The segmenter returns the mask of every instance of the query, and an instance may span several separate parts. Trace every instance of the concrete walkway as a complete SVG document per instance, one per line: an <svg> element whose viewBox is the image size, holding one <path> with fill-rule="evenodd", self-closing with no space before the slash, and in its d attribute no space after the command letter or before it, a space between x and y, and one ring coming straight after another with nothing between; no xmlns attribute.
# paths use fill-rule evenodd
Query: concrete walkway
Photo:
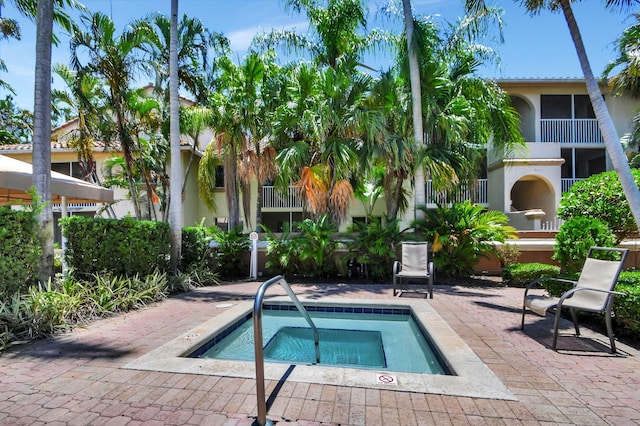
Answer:
<svg viewBox="0 0 640 426"><path fill-rule="evenodd" d="M608 354L607 337L584 330L581 338L571 336L572 325L565 321L557 353L549 349L552 321L528 314L526 333L519 330L522 289L494 287L459 287L435 286L433 300L424 300L432 306L515 395L516 401L473 398L423 393L401 392L382 387L375 389L283 381L268 411L268 418L279 424L302 425L372 425L523 424L640 425L640 353L618 342L618 355ZM159 425L164 424L251 425L256 415L255 381L247 379L124 369L123 366L222 312L225 304L253 298L259 283L243 283L202 289L176 296L148 308L96 322L59 337L18 347L0 356L0 425ZM369 299L393 299L390 285L345 285L291 285L299 297L320 298L324 296ZM276 388L276 381L267 382L267 395ZM268 295L284 293L278 288L271 288Z"/></svg>

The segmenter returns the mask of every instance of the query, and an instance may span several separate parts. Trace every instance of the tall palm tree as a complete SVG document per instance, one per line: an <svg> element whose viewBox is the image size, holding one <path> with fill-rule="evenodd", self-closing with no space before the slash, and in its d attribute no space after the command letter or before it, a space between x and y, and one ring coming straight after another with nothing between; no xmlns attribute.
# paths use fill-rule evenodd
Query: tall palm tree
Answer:
<svg viewBox="0 0 640 426"><path fill-rule="evenodd" d="M125 31L120 36L116 34L115 25L108 16L101 13L97 13L93 15L80 17L87 27L87 32L75 31L70 43L71 51L71 66L82 78L82 74L93 74L104 79L109 88L109 103L113 110L118 137L123 151L127 168L129 191L133 200L134 212L137 218L141 218L142 214L138 197L138 188L134 178L134 164L135 138L128 119L129 109L129 100L131 96L131 86L142 69L143 63L140 53L144 45L148 43L152 30L150 26L138 26Z"/></svg>
<svg viewBox="0 0 640 426"><path fill-rule="evenodd" d="M198 18L192 18L184 15L178 25L177 30L177 67L179 87L187 90L198 103L205 103L208 95L207 74L212 72L211 67L215 62L216 57L229 52L229 41L224 35L208 30ZM150 54L150 63L155 77L154 90L168 100L168 86L171 82L168 72L170 68L169 48L170 40L170 18L160 14L153 14L141 20L135 20L131 26L148 28L150 23L153 31L150 35L150 43L143 48Z"/></svg>
<svg viewBox="0 0 640 426"><path fill-rule="evenodd" d="M609 156L621 182L624 192L637 225L640 227L640 191L633 178L625 153L601 92L598 82L593 73L579 28L572 9L570 0L523 0L518 2L523 4L529 12L534 14L539 13L543 8L562 12L568 27L584 77L587 89ZM624 10L632 5L637 4L637 0L606 0L605 5L606 9L618 8ZM485 7L485 2L481 0L468 0L475 7Z"/></svg>
<svg viewBox="0 0 640 426"><path fill-rule="evenodd" d="M51 202L51 145L50 141L51 127L51 62L53 23L53 0L37 0L37 29L34 102L33 172L33 185L36 189L43 202L41 211L37 212L39 227L39 236L42 249L39 268L39 279L44 284L53 274L53 262L54 258L53 241L54 237L53 218L53 212Z"/></svg>
<svg viewBox="0 0 640 426"><path fill-rule="evenodd" d="M176 274L181 255L182 225L183 227L182 210L182 187L180 178L182 175L182 165L180 153L180 131L179 100L178 85L179 87L178 70L178 0L171 0L171 22L169 58L169 88L170 100L169 104L170 116L171 173L172 179L170 185L170 222L171 234L171 270L174 275Z"/></svg>
<svg viewBox="0 0 640 426"><path fill-rule="evenodd" d="M405 34L407 45L412 105L413 135L415 142L418 146L422 146L424 142L423 136L421 92L420 81L420 71L418 61L418 49L416 43L414 32L414 20L410 0L402 0L405 29ZM415 173L415 179L416 185L415 189L414 202L416 206L422 205L426 204L424 181L424 176L422 168L418 168ZM416 219L423 219L423 214L421 210L415 210Z"/></svg>
<svg viewBox="0 0 640 426"><path fill-rule="evenodd" d="M308 55L319 65L333 68L358 65L370 69L372 69L362 62L364 53L385 45L389 42L390 36L379 30L367 31L367 26L365 2L361 0L328 0L324 2L319 2L315 0L285 0L284 4L286 8L298 13L305 14L310 26L309 34L304 35L291 30L273 30L269 33L261 35L255 38L253 43L258 49L267 50L282 47L289 53Z"/></svg>
<svg viewBox="0 0 640 426"><path fill-rule="evenodd" d="M291 69L286 89L288 97L274 113L274 134L277 140L279 174L276 183L283 190L292 184L296 186L310 213L317 216L328 211L336 224L344 219L354 193L350 179L356 176L358 169L356 147L360 142L361 108L371 84L371 77L362 73L351 72L352 68L331 68L319 69L309 64L302 64Z"/></svg>

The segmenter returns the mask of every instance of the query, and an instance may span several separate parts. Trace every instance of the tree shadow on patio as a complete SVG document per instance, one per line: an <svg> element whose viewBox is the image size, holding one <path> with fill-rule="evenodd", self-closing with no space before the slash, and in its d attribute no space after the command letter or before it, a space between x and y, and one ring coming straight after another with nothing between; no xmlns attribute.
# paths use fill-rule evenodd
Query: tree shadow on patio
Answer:
<svg viewBox="0 0 640 426"><path fill-rule="evenodd" d="M133 353L129 350L124 350L109 344L80 342L71 342L53 338L55 339L39 340L31 342L24 345L20 345L10 348L5 355L22 357L26 356L43 359L117 359Z"/></svg>

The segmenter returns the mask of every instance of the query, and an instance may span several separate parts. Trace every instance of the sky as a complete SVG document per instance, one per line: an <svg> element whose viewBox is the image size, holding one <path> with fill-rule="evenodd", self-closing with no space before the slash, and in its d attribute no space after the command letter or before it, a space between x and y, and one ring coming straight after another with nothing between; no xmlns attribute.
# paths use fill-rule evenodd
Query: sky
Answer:
<svg viewBox="0 0 640 426"><path fill-rule="evenodd" d="M499 79L524 78L580 78L582 74L563 14L548 11L532 16L521 6L518 0L488 0L487 3L504 8L504 44L499 44L488 39L487 43L497 51L501 59L500 67L493 65L484 67L479 71L482 76ZM242 59L254 34L274 28L293 29L301 33L308 32L305 16L286 11L281 0L179 0L179 16L186 14L200 19L209 30L222 33L230 39L234 57ZM597 77L615 56L614 42L623 30L634 23L629 14L640 10L621 12L604 11L603 2L584 1L574 3L574 12L581 31L593 71ZM22 40L0 40L0 56L6 63L8 71L1 74L0 78L9 83L16 92L14 99L19 107L32 110L35 60L35 23L19 17L8 1L1 10L2 16L18 19L21 25ZM170 15L170 0L80 0L93 12L100 11L112 17L119 32L134 19L140 19L154 12ZM415 15L432 15L438 21L454 23L462 16L463 0L412 0ZM370 28L385 28L391 25L389 20L382 20L376 12L388 0L369 0L370 11L368 18ZM58 27L53 30L62 38L59 46L54 48L51 62L68 64L69 57L68 39ZM391 64L390 57L378 56L372 59L375 68L388 68ZM53 79L54 87L63 87L60 81ZM0 88L0 98L9 94Z"/></svg>

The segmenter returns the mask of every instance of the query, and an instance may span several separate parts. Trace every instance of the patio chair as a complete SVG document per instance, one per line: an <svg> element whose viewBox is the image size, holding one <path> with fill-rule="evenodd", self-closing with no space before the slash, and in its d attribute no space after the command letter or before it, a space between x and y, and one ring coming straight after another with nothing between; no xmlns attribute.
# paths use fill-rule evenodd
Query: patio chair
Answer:
<svg viewBox="0 0 640 426"><path fill-rule="evenodd" d="M616 352L611 320L613 300L616 294L623 294L613 291L628 253L627 249L597 247L591 247L579 277L578 281L555 278L540 278L531 282L525 289L523 304L521 329L524 330L525 315L527 308L539 315L544 316L549 309L555 308L555 316L552 349L556 350L558 331L562 308L569 308L577 336L580 335L577 317L577 310L593 312L604 312L608 336L612 353ZM571 283L573 287L558 298L554 297L529 294L530 289L546 280Z"/></svg>
<svg viewBox="0 0 640 426"><path fill-rule="evenodd" d="M433 299L433 282L435 273L433 262L430 262L428 256L428 243L424 242L402 242L402 248L401 261L395 261L393 265L393 295L395 296L398 290L402 294L404 281L413 279L427 280L429 297Z"/></svg>

